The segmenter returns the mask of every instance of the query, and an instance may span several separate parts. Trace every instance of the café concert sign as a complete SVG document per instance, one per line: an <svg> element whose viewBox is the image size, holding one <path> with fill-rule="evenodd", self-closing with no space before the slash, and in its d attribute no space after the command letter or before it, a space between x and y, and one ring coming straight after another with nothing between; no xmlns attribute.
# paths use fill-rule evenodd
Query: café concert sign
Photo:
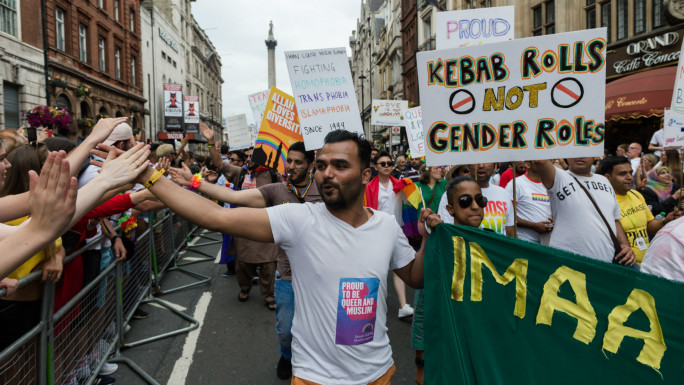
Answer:
<svg viewBox="0 0 684 385"><path fill-rule="evenodd" d="M608 65L606 69L606 77L609 78L627 75L642 70L676 63L679 58L684 30L678 30L662 31L643 38L632 40L617 47L609 47L608 56Z"/></svg>

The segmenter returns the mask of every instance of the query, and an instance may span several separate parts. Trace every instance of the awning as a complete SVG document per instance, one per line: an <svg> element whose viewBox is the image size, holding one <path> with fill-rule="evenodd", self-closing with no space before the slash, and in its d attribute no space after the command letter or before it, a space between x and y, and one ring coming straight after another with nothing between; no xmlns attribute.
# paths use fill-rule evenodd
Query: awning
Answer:
<svg viewBox="0 0 684 385"><path fill-rule="evenodd" d="M662 67L626 76L607 84L606 89L605 117L606 121L635 118L659 116L663 116L665 107L670 107L675 80L676 66Z"/></svg>

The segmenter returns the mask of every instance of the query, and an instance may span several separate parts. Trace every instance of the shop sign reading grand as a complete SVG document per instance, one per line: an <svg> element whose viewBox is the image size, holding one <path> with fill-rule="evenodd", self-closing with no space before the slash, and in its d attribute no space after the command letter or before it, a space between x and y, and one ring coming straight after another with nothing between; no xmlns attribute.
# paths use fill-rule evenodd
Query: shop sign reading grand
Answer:
<svg viewBox="0 0 684 385"><path fill-rule="evenodd" d="M683 31L671 31L663 33L664 32L634 41L626 45L613 49L613 53L609 51L609 61L613 63L607 67L607 77L620 76L651 67L656 67L677 62L680 54L679 50L680 34Z"/></svg>

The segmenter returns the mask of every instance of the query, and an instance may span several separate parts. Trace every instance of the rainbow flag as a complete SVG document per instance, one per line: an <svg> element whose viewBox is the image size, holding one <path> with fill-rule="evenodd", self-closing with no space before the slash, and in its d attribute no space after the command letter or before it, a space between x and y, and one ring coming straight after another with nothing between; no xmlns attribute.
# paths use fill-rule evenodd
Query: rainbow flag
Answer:
<svg viewBox="0 0 684 385"><path fill-rule="evenodd" d="M404 184L403 190L405 193L407 199L413 207L417 209L421 203L421 197L420 192L418 188L412 180L408 178L403 178L402 181Z"/></svg>

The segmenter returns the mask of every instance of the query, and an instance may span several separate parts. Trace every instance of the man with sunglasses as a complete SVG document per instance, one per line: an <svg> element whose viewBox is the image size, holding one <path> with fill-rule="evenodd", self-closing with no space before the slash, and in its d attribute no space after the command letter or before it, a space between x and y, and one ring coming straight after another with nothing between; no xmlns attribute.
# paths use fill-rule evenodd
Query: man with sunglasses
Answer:
<svg viewBox="0 0 684 385"><path fill-rule="evenodd" d="M554 229L551 234L549 246L579 254L590 258L632 266L636 260L620 222L622 215L612 186L604 176L590 173L595 157L568 158L569 171L559 170L548 160L533 161L541 178L543 184L549 193ZM615 250L612 234L616 237L621 249Z"/></svg>
<svg viewBox="0 0 684 385"><path fill-rule="evenodd" d="M487 200L487 205L484 209L484 216L480 227L492 230L500 234L512 236L514 223L512 202L507 192L502 188L489 182L494 171L494 163L484 163L482 164L472 164L467 166L470 175L475 178L481 189L483 195ZM440 202L438 214L444 222L453 223L453 218L447 209L448 199L447 194L444 194Z"/></svg>

